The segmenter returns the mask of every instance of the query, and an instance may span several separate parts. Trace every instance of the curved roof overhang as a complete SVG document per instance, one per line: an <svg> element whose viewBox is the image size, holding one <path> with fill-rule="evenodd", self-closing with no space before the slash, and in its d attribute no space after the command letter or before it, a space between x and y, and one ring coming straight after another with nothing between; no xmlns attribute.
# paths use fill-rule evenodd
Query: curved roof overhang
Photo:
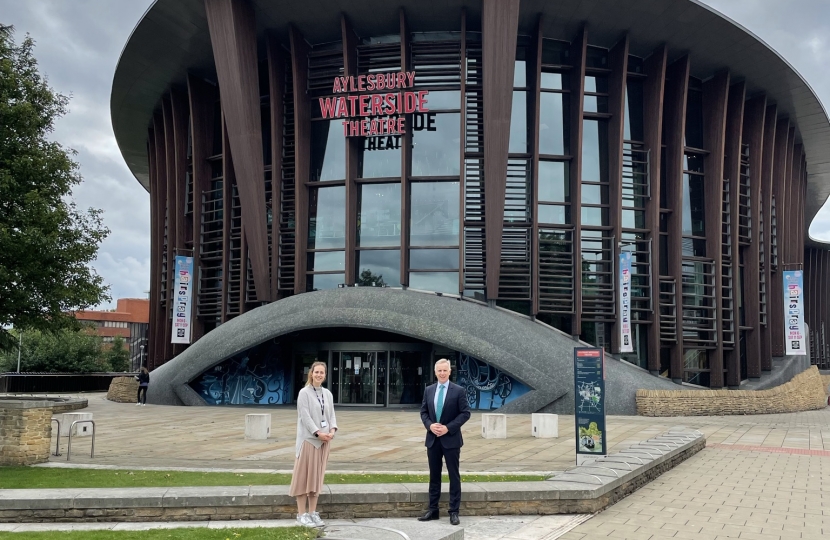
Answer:
<svg viewBox="0 0 830 540"><path fill-rule="evenodd" d="M796 139L802 143L807 156L808 180L804 226L806 230L830 194L830 122L822 103L801 75L771 47L737 23L696 0L617 0L587 3L581 0L522 0L518 31L530 34L539 13L544 14L543 35L561 39L576 35L583 23L588 26L590 44L609 47L615 44L626 30L630 36L631 54L647 57L659 44L669 44L669 61L690 53L692 75L705 79L723 68L730 70L733 80L746 80L747 96L763 93L778 106L778 112L795 123ZM172 87L184 87L187 72L214 80L214 64L203 0L156 0L136 26L123 50L114 77L111 99L111 116L117 143L132 173L149 190L147 132L162 95ZM311 44L340 40L340 16L344 11L360 36L378 36L398 33L398 8L404 8L411 27L420 31L443 30L459 19L460 8L466 7L471 24L481 18L480 0L363 0L346 3L336 0L251 0L256 11L259 35L272 31L287 44L289 23L295 25ZM822 245L808 237L808 244Z"/></svg>
<svg viewBox="0 0 830 540"><path fill-rule="evenodd" d="M532 390L506 405L499 412L535 412L543 408L566 414L573 412L573 347L581 345L569 336L515 313L446 295L442 296L392 288L352 287L296 295L261 307L234 318L205 335L179 355L153 371L148 397L152 403L167 404L205 405L204 401L188 384L198 376L223 361L258 344L296 332L333 327L374 329L418 339L469 354L505 372L529 386ZM608 358L606 362L606 409L609 414L636 414L635 392L639 389L678 389L677 385L626 362Z"/></svg>

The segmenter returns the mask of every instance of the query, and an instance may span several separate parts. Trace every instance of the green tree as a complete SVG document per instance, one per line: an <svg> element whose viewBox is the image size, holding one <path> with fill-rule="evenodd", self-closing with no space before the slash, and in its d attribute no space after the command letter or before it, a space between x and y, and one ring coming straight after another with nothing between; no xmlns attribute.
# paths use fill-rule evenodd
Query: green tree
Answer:
<svg viewBox="0 0 830 540"><path fill-rule="evenodd" d="M23 333L21 353L21 372L29 372L85 373L90 372L109 371L110 366L102 347L102 339L89 328L82 328L81 330L63 329L55 331L28 331ZM17 353L17 346L14 350L8 351L2 356L2 371L16 371Z"/></svg>
<svg viewBox="0 0 830 540"><path fill-rule="evenodd" d="M126 346L125 340L120 336L115 336L109 348L105 348L105 358L109 366L109 370L117 372L127 371L130 367L130 355L129 350Z"/></svg>
<svg viewBox="0 0 830 540"><path fill-rule="evenodd" d="M103 224L101 210L78 210L71 199L72 188L82 182L77 163L73 161L74 151L48 139L54 128L54 121L66 113L68 98L52 90L39 72L33 53L34 42L28 35L19 46L13 41L13 27L0 25L0 351L16 350L17 343L7 328L12 325L26 331L56 331L79 326L70 312L96 305L108 298L106 285L90 264L96 258L98 247L110 232Z"/></svg>
<svg viewBox="0 0 830 540"><path fill-rule="evenodd" d="M364 269L356 281L356 284L360 286L376 286L381 287L387 285L383 280L383 276L374 274L368 269Z"/></svg>

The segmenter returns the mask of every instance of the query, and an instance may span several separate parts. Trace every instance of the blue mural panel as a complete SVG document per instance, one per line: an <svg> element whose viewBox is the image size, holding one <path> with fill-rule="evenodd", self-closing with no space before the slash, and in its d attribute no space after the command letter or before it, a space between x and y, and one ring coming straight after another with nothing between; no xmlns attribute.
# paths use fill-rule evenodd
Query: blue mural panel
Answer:
<svg viewBox="0 0 830 540"><path fill-rule="evenodd" d="M279 344L268 342L237 355L217 365L203 373L189 384L209 405L273 405L290 403L292 396L291 362L288 356L284 358Z"/></svg>
<svg viewBox="0 0 830 540"><path fill-rule="evenodd" d="M494 410L529 392L530 388L520 381L480 360L464 353L458 353L457 374L456 383L465 389L470 408L476 410Z"/></svg>

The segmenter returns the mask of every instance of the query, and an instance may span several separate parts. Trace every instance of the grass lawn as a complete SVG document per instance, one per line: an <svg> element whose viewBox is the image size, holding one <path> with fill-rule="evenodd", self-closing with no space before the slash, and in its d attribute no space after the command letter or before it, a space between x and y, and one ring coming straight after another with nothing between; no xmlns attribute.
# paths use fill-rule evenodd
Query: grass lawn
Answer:
<svg viewBox="0 0 830 540"><path fill-rule="evenodd" d="M270 473L237 473L223 472L211 473L172 471L146 471L79 469L31 467L0 467L0 489L85 488L164 487L201 486L290 485L291 475ZM428 483L428 475L382 474L346 474L328 473L324 481L329 484L410 483ZM462 475L462 482L538 481L546 478L540 475Z"/></svg>
<svg viewBox="0 0 830 540"><path fill-rule="evenodd" d="M171 529L157 529L142 531L80 531L66 532L60 531L38 532L4 533L0 532L0 538L11 540L106 540L110 539L119 540L308 540L317 538L317 531L302 527L292 527L288 528L250 528L228 529L191 528Z"/></svg>

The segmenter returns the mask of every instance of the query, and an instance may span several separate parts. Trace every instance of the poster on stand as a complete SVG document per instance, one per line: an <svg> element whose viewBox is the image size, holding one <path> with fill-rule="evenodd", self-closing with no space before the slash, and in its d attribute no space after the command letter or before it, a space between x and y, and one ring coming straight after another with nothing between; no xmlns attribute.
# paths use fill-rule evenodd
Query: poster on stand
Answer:
<svg viewBox="0 0 830 540"><path fill-rule="evenodd" d="M620 353L630 353L634 351L633 347L631 331L631 252L626 252L619 255L619 279L620 311L618 324L620 333Z"/></svg>
<svg viewBox="0 0 830 540"><path fill-rule="evenodd" d="M193 283L193 257L175 256L175 279L173 293L174 298L171 343L176 344L189 344L191 340L191 314Z"/></svg>
<svg viewBox="0 0 830 540"><path fill-rule="evenodd" d="M803 271L783 271L785 339L785 355L807 355L806 335L804 321L804 304Z"/></svg>
<svg viewBox="0 0 830 540"><path fill-rule="evenodd" d="M576 451L578 464L581 456L596 456L607 455L606 417L604 403L605 390L604 351L600 348L574 348L574 386Z"/></svg>

